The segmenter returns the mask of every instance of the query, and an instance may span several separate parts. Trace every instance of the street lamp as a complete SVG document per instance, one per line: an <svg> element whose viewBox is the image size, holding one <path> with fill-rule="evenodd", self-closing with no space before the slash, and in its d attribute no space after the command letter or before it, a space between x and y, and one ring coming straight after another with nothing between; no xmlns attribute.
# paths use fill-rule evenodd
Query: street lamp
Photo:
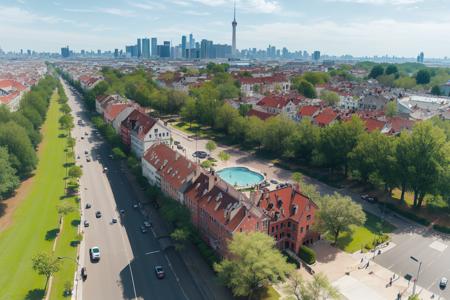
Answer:
<svg viewBox="0 0 450 300"><path fill-rule="evenodd" d="M422 262L423 261L420 261L416 258L414 256L410 256L411 259L417 263L419 263L419 265L416 277L413 284L413 293L411 294L415 295L416 285L417 282L419 278Z"/></svg>

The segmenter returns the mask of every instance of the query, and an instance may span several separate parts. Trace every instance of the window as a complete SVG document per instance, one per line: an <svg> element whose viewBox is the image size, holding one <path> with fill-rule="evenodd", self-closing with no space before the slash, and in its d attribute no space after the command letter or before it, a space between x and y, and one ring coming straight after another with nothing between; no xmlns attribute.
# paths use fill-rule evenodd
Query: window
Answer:
<svg viewBox="0 0 450 300"><path fill-rule="evenodd" d="M278 232L278 225L276 225L276 229Z"/></svg>
<svg viewBox="0 0 450 300"><path fill-rule="evenodd" d="M309 231L309 225L306 226L306 231Z"/></svg>
<svg viewBox="0 0 450 300"><path fill-rule="evenodd" d="M256 222L256 230L259 230L259 222Z"/></svg>
<svg viewBox="0 0 450 300"><path fill-rule="evenodd" d="M303 233L304 229L303 227L300 227L300 232Z"/></svg>
<svg viewBox="0 0 450 300"><path fill-rule="evenodd" d="M291 234L289 233L287 233L287 237L290 238L291 238Z"/></svg>
<svg viewBox="0 0 450 300"><path fill-rule="evenodd" d="M311 219L311 215L307 215L306 219L309 221Z"/></svg>
<svg viewBox="0 0 450 300"><path fill-rule="evenodd" d="M273 226L272 225L271 232L274 233L275 227Z"/></svg>
<svg viewBox="0 0 450 300"><path fill-rule="evenodd" d="M290 221L287 223L287 227L290 228L291 226L291 222Z"/></svg>
<svg viewBox="0 0 450 300"><path fill-rule="evenodd" d="M284 227L284 223L281 223L280 226L280 228L283 228Z"/></svg>

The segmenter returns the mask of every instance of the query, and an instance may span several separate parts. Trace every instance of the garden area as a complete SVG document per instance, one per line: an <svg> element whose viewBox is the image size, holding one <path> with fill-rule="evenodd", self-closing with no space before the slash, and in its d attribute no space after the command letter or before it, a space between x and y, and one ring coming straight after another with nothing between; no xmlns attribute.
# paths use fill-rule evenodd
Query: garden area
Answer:
<svg viewBox="0 0 450 300"><path fill-rule="evenodd" d="M397 228L391 224L386 222L382 222L382 220L374 215L366 212L366 220L363 226L358 226L350 225L350 232L343 232L338 236L337 246L341 249L349 253L353 253L364 248L367 250L373 248L373 242L375 241L384 235L391 233ZM327 236L328 239L332 240L332 238Z"/></svg>

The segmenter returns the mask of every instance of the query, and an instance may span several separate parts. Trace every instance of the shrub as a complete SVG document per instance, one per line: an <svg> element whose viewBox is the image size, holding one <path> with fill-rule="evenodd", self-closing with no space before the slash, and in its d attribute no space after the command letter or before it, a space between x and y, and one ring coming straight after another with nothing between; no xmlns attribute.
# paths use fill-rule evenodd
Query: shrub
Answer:
<svg viewBox="0 0 450 300"><path fill-rule="evenodd" d="M433 227L434 230L444 233L450 234L450 227L440 225L436 224L434 224Z"/></svg>
<svg viewBox="0 0 450 300"><path fill-rule="evenodd" d="M311 248L304 246L302 246L299 251L299 257L308 264L314 264L316 261L316 256L315 252Z"/></svg>

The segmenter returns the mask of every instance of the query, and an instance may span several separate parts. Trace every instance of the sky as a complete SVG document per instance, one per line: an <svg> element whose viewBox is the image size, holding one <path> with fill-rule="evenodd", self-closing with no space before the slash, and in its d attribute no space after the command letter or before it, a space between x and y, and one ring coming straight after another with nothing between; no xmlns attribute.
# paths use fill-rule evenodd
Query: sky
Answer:
<svg viewBox="0 0 450 300"><path fill-rule="evenodd" d="M422 50L426 57L450 57L450 0L236 0L237 14L237 49L256 48L266 49L268 45L274 45L278 48L286 47L291 50L320 51L325 54L362 56L387 55L414 57ZM76 0L0 0L0 47L6 51L22 49L56 52L63 46L67 45L74 50L103 50L124 49L125 45L136 43L136 37L158 37L158 43L167 40L176 45L181 42L181 35L192 33L197 41L204 38L219 43L231 43L231 24L233 17L233 0Z"/></svg>

